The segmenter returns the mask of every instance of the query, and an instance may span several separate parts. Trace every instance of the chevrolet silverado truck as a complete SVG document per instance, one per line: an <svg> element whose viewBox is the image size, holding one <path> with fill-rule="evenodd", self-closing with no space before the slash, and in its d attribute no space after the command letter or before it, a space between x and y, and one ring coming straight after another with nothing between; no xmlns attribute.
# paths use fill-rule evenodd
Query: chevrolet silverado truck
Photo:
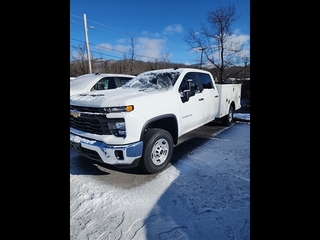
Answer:
<svg viewBox="0 0 320 240"><path fill-rule="evenodd" d="M120 168L140 167L147 173L156 173L162 171L168 164L172 157L174 147L178 142L179 137L214 120L220 120L223 125L229 126L233 121L233 113L241 107L241 84L216 84L210 72L200 69L184 68L165 69L148 71L140 74L119 88L79 94L70 96L70 147L87 158L105 163Z"/></svg>

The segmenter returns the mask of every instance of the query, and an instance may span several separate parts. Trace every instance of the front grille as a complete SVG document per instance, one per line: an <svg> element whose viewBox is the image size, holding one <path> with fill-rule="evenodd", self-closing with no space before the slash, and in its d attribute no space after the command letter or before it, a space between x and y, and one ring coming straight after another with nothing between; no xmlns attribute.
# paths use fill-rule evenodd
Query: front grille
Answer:
<svg viewBox="0 0 320 240"><path fill-rule="evenodd" d="M70 111L72 110L76 110L80 112L84 112L99 113L105 113L106 111L102 108L96 107L92 107L78 106L70 105Z"/></svg>
<svg viewBox="0 0 320 240"><path fill-rule="evenodd" d="M95 114L89 114L92 113L100 113L104 112L102 108L93 108L87 107L71 106L70 104L70 112L75 110L79 112L80 112L80 116L76 117L70 114L70 127L72 127L79 130L90 133L102 135L112 135L111 131L109 127L108 123L118 121L123 121L123 119L115 119L117 118L108 119L105 114L101 115Z"/></svg>

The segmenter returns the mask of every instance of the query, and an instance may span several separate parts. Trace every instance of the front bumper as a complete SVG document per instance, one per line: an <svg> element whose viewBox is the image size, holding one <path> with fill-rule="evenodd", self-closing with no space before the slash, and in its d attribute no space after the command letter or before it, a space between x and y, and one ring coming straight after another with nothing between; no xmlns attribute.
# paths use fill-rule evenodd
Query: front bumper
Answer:
<svg viewBox="0 0 320 240"><path fill-rule="evenodd" d="M106 163L107 164L114 165L119 167L123 166L124 167L129 167L129 166L133 167L137 166L138 162L142 155L143 147L143 142L141 141L135 143L124 145L114 146L108 145L103 142L94 140L87 139L74 134L70 133L70 147L79 153L91 159Z"/></svg>

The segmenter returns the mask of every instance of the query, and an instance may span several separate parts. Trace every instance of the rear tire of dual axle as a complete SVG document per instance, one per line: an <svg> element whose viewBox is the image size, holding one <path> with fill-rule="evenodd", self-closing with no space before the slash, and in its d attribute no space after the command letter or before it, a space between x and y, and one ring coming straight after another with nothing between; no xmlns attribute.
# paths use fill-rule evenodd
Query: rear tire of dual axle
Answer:
<svg viewBox="0 0 320 240"><path fill-rule="evenodd" d="M230 126L232 124L233 120L234 111L235 111L233 106L231 104L229 108L228 114L221 118L221 120L222 124L226 126Z"/></svg>

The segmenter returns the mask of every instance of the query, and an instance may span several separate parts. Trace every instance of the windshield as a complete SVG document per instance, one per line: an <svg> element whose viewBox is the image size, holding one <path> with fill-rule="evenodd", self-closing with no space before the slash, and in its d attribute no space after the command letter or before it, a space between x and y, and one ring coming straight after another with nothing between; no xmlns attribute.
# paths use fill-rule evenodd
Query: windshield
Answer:
<svg viewBox="0 0 320 240"><path fill-rule="evenodd" d="M174 71L170 72L166 71L150 71L152 72L148 72L142 73L137 76L128 82L124 85L123 84L123 88L137 88L141 91L163 90L167 90L171 89L176 81L180 74L180 72Z"/></svg>

